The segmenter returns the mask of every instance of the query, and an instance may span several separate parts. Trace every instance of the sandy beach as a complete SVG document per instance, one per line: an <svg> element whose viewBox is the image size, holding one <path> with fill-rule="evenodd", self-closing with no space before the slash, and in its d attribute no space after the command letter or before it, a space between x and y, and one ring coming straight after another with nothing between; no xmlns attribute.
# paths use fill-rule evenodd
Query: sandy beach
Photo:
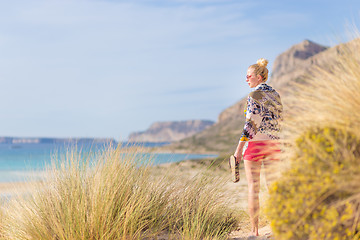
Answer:
<svg viewBox="0 0 360 240"><path fill-rule="evenodd" d="M0 182L0 196L1 196L5 198L10 197L17 194L23 194L29 192L31 192L33 189L34 184L33 184L29 182Z"/></svg>

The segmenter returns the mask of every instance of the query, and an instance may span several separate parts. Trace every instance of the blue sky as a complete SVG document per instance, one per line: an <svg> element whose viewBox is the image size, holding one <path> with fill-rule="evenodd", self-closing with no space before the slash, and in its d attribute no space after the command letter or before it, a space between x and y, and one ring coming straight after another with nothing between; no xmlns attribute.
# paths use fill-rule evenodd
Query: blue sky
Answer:
<svg viewBox="0 0 360 240"><path fill-rule="evenodd" d="M360 21L360 0L331 1L319 0L288 1L232 0L170 0L166 1L126 0L122 1L110 0L14 0L10 1L0 0L0 120L0 136L79 137L112 137L118 140L125 140L130 132L144 130L156 121L199 119L216 120L219 113L245 96L250 90L245 82L246 68L262 57L269 59L270 72L275 57L293 45L307 39L329 46L348 40L349 26Z"/></svg>

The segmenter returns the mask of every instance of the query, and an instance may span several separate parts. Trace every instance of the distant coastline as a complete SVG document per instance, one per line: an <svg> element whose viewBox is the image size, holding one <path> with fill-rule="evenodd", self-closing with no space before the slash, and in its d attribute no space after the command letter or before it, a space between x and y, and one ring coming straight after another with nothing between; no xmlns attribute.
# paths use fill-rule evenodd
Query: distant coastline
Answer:
<svg viewBox="0 0 360 240"><path fill-rule="evenodd" d="M38 137L0 137L0 144L16 145L37 144L78 144L82 145L103 144L109 144L115 146L120 144L124 147L132 146L151 147L149 148L155 147L159 147L164 146L170 144L170 142L143 142L127 141L119 142L112 138L60 138Z"/></svg>
<svg viewBox="0 0 360 240"><path fill-rule="evenodd" d="M87 144L100 143L117 144L117 141L113 139L109 138L59 138L27 137L0 137L0 144L60 144L65 143L67 144L72 143Z"/></svg>

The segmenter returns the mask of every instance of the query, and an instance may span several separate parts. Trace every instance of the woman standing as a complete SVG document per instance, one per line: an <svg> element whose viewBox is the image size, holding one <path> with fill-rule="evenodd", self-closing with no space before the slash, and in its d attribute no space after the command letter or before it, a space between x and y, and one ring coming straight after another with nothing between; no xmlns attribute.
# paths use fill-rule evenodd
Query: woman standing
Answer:
<svg viewBox="0 0 360 240"><path fill-rule="evenodd" d="M248 205L251 224L252 228L251 235L258 236L259 193L260 187L260 169L263 162L265 169L267 175L270 165L279 158L276 156L280 151L278 144L279 134L280 128L279 123L281 119L282 107L280 96L272 87L266 84L268 77L268 69L266 68L268 60L261 58L254 64L249 67L247 71L246 81L250 88L255 88L249 95L247 101L247 108L245 112L246 119L244 128L238 145L234 154L237 164L243 159L248 186ZM267 176L267 182L270 181Z"/></svg>

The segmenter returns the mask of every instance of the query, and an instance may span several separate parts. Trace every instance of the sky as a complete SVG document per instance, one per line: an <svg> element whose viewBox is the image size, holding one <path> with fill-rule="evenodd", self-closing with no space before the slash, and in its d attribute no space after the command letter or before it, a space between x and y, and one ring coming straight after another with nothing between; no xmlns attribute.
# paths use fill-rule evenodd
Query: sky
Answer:
<svg viewBox="0 0 360 240"><path fill-rule="evenodd" d="M329 0L183 0L38 0L0 0L0 136L29 137L101 137L125 140L131 132L144 130L157 121L174 121L200 119L216 121L219 114L248 94L250 90L245 81L247 67L260 58L268 58L270 75L275 58L293 45L307 39L326 46L332 46L351 39L351 27L358 24L360 19L360 0L333 1Z"/></svg>

